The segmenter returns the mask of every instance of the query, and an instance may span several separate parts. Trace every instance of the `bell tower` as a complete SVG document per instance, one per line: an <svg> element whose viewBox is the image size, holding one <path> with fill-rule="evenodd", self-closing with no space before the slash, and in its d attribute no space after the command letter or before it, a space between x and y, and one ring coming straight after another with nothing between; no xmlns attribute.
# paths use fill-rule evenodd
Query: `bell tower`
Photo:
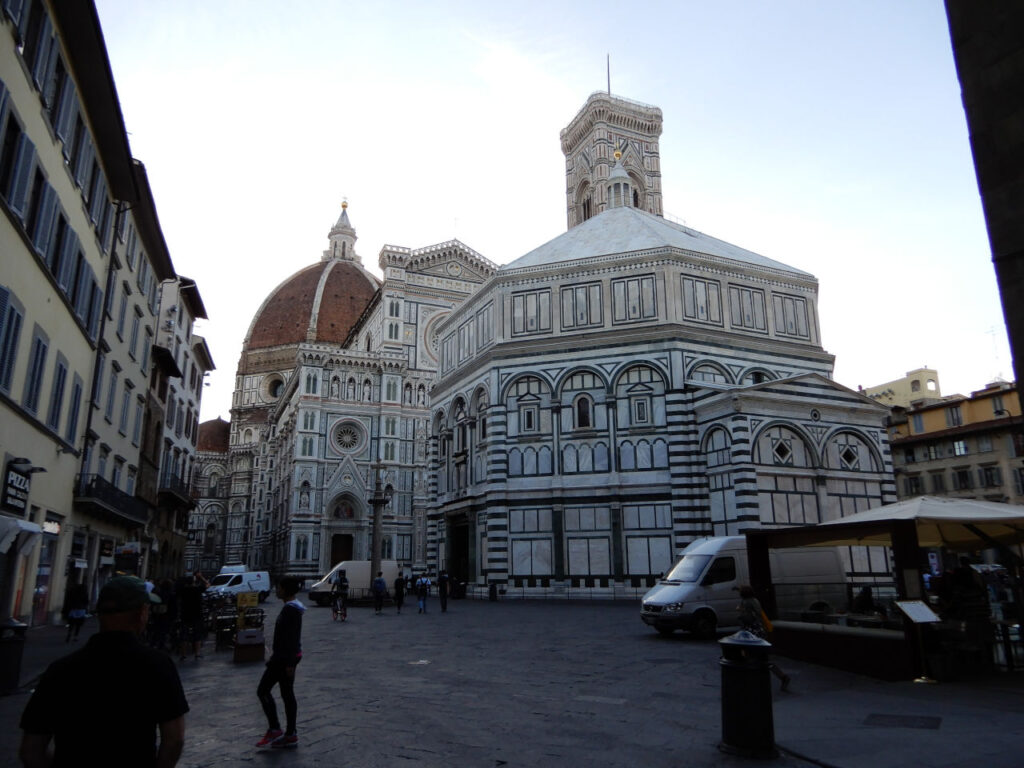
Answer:
<svg viewBox="0 0 1024 768"><path fill-rule="evenodd" d="M659 216L663 216L659 140L662 129L662 111L658 108L602 92L591 94L579 112L560 134L562 150L566 160L567 226L572 228L609 207L609 179L618 162L629 179L630 199L623 203Z"/></svg>

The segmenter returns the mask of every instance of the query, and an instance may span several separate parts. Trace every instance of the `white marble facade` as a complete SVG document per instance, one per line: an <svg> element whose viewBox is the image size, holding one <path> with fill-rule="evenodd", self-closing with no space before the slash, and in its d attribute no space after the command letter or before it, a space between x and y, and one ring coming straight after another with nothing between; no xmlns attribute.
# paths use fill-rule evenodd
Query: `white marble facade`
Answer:
<svg viewBox="0 0 1024 768"><path fill-rule="evenodd" d="M304 336L281 344L258 329L290 286L287 280L254 321L240 363L231 430L232 492L248 509L252 565L309 577L338 559L368 559L375 462L395 494L384 515L385 554L414 569L446 570L474 590L493 583L524 593L587 587L613 595L642 587L669 567L677 552L697 535L737 533L749 527L811 524L896 499L881 405L830 380L834 359L820 345L817 281L812 275L663 219L659 154L661 110L607 94L594 94L561 135L566 158L568 232L500 268L457 240L419 249L385 246L378 257L384 280L368 276L355 253L355 233L345 213L331 232L318 284L337 261L375 282L342 339L321 338L327 303L315 304ZM860 562L859 569L884 571L888 564Z"/></svg>

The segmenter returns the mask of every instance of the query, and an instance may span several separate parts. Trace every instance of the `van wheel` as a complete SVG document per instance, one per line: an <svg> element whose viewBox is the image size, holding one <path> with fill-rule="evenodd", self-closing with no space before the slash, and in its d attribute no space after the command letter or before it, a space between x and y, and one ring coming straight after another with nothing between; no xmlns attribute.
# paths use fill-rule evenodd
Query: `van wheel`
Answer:
<svg viewBox="0 0 1024 768"><path fill-rule="evenodd" d="M712 639L716 636L717 624L717 620L714 614L708 611L701 611L696 614L694 619L693 632L696 636L702 639Z"/></svg>
<svg viewBox="0 0 1024 768"><path fill-rule="evenodd" d="M320 607L324 607L328 605L329 601L327 597L320 594L316 594L312 595L313 601Z"/></svg>
<svg viewBox="0 0 1024 768"><path fill-rule="evenodd" d="M258 601L262 603L269 597L269 591L263 591L258 593Z"/></svg>
<svg viewBox="0 0 1024 768"><path fill-rule="evenodd" d="M810 606L809 610L813 612L827 613L831 613L831 608L828 603L822 602L815 602Z"/></svg>
<svg viewBox="0 0 1024 768"><path fill-rule="evenodd" d="M674 629L670 627L663 627L656 627L657 632L664 637L668 637L674 635Z"/></svg>

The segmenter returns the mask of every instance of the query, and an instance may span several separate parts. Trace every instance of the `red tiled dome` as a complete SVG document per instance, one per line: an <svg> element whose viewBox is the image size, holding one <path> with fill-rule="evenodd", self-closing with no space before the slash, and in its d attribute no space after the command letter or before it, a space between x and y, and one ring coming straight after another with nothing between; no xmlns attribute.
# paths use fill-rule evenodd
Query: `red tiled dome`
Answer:
<svg viewBox="0 0 1024 768"><path fill-rule="evenodd" d="M197 447L199 451L227 453L229 449L230 435L230 423L218 417L217 419L203 422L199 425Z"/></svg>
<svg viewBox="0 0 1024 768"><path fill-rule="evenodd" d="M315 333L311 341L342 344L375 295L379 288L376 279L351 261L329 260L305 268L287 280L271 293L253 320L247 346L249 351L283 345L305 342L311 327L315 322Z"/></svg>

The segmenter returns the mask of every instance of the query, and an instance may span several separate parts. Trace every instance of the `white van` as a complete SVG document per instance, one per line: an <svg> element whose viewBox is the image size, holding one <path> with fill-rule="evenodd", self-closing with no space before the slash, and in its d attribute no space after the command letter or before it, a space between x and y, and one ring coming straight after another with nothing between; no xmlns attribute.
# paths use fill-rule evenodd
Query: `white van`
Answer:
<svg viewBox="0 0 1024 768"><path fill-rule="evenodd" d="M369 597L372 580L370 575L371 561L367 560L358 561L342 561L333 566L330 571L309 588L309 599L320 606L327 606L330 602L332 583L335 575L338 570L344 569L349 583L349 600L358 600ZM389 593L393 590L393 583L399 571L397 561L391 560L381 560L380 569L387 584Z"/></svg>
<svg viewBox="0 0 1024 768"><path fill-rule="evenodd" d="M269 573L265 571L243 571L245 572L225 573L219 574L210 579L206 594L213 596L219 596L234 595L247 592L258 592L260 603L269 596L271 591Z"/></svg>
<svg viewBox="0 0 1024 768"><path fill-rule="evenodd" d="M708 537L695 540L684 549L681 558L664 578L642 597L641 620L666 636L678 629L688 630L702 637L712 638L719 629L738 628L739 586L749 582L746 536ZM803 548L769 550L770 567L780 616L808 611L829 613L846 603L845 571L838 551L833 547L807 547Z"/></svg>

